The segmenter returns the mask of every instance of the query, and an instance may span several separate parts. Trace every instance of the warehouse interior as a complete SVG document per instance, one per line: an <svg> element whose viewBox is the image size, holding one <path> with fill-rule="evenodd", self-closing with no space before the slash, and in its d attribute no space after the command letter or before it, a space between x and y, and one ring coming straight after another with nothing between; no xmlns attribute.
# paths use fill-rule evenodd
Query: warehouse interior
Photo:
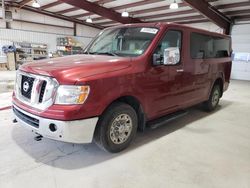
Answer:
<svg viewBox="0 0 250 188"><path fill-rule="evenodd" d="M1 0L0 5L0 154L0 187L96 187L192 187L245 188L250 187L250 126L249 122L250 96L250 0L110 0ZM34 140L34 133L13 122L12 103L12 97L15 86L17 70L23 65L40 60L51 61L55 58L83 54L85 49L103 29L111 27L118 27L124 24L143 23L159 23L157 22L175 23L216 33L229 35L232 40L232 63L231 78L228 90L224 94L217 109L209 114L201 110L201 105L190 107L186 115L157 128L148 128L143 132L138 132L134 142L124 151L114 154L108 153L99 149L94 143L84 144L77 144L61 142L45 138L38 142Z"/></svg>

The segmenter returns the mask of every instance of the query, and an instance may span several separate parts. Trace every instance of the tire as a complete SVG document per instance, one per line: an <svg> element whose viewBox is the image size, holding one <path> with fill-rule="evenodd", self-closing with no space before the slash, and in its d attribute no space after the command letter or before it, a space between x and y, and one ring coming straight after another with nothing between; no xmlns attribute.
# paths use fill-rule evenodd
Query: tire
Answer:
<svg viewBox="0 0 250 188"><path fill-rule="evenodd" d="M116 153L121 151L127 148L135 137L137 131L138 123L137 115L135 111L130 105L123 103L118 102L120 103L115 103L110 106L103 114L100 118L98 122L94 137L95 142L100 148L104 150L112 153Z"/></svg>
<svg viewBox="0 0 250 188"><path fill-rule="evenodd" d="M213 111L214 110L215 110L218 105L222 92L220 86L218 85L214 85L214 86L210 94L209 100L204 102L203 105L205 110L209 112Z"/></svg>

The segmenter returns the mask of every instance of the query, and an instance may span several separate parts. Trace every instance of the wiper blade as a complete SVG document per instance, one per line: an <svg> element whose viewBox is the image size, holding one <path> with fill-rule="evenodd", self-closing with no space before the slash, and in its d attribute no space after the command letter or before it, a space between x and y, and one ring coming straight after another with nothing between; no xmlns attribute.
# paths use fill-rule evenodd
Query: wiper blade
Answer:
<svg viewBox="0 0 250 188"><path fill-rule="evenodd" d="M96 55L106 55L113 56L117 56L117 54L113 52L89 52L89 54Z"/></svg>

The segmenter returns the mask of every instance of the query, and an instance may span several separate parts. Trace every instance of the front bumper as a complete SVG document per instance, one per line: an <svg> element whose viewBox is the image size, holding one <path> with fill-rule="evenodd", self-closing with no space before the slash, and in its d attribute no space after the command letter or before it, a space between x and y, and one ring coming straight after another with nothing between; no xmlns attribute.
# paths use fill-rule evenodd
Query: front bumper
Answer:
<svg viewBox="0 0 250 188"><path fill-rule="evenodd" d="M34 132L43 136L44 137L60 141L74 143L91 143L92 141L95 129L98 119L97 117L82 120L66 121L62 121L50 119L43 118L32 114L19 108L15 105L13 105L13 109L14 117L17 120L20 125Z"/></svg>

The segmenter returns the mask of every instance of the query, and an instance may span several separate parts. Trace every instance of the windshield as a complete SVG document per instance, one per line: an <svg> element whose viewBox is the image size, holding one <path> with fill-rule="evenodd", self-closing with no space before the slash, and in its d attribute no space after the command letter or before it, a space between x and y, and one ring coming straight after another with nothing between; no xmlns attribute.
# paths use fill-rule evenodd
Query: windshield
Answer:
<svg viewBox="0 0 250 188"><path fill-rule="evenodd" d="M98 37L92 43L87 49L85 52L89 54L120 56L131 57L138 56L144 53L145 51L151 43L158 31L159 30L155 28L139 27L129 27L127 28L117 28L109 29L102 31Z"/></svg>

